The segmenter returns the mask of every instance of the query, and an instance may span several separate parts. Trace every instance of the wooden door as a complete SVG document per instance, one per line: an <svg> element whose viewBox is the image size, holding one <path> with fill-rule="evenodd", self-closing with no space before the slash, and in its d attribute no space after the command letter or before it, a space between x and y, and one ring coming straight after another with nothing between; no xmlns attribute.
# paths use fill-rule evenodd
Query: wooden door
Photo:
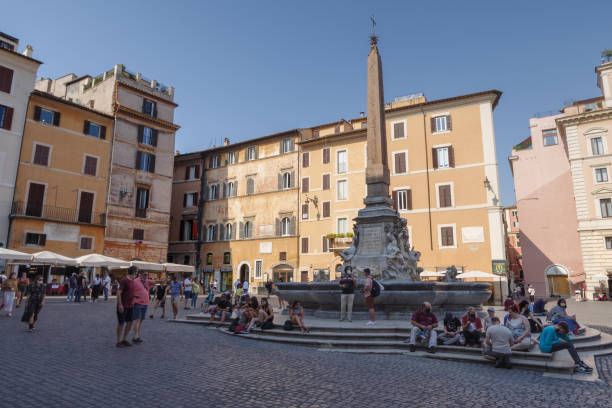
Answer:
<svg viewBox="0 0 612 408"><path fill-rule="evenodd" d="M41 217L43 212L43 203L44 199L45 185L34 183L30 183L29 187L28 200L26 208L26 215L28 216Z"/></svg>
<svg viewBox="0 0 612 408"><path fill-rule="evenodd" d="M81 192L79 209L78 220L80 222L87 223L91 222L93 207L94 198L94 194L89 192Z"/></svg>
<svg viewBox="0 0 612 408"><path fill-rule="evenodd" d="M567 276L561 275L554 275L550 276L547 276L548 283L550 295L569 296L570 292L569 291L569 285Z"/></svg>

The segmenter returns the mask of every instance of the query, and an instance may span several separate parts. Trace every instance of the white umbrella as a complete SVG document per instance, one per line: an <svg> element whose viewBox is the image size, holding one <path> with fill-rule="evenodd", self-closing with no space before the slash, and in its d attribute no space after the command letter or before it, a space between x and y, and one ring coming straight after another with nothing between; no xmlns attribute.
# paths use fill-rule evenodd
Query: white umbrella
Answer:
<svg viewBox="0 0 612 408"><path fill-rule="evenodd" d="M130 261L130 265L136 267L141 270L154 271L164 271L165 268L163 264L149 262L143 261Z"/></svg>
<svg viewBox="0 0 612 408"><path fill-rule="evenodd" d="M441 277L446 275L446 272L442 271L433 271L425 270L418 276L423 277Z"/></svg>
<svg viewBox="0 0 612 408"><path fill-rule="evenodd" d="M99 254L88 254L75 259L79 266L90 267L105 267L111 269L125 268L130 266L129 262Z"/></svg>
<svg viewBox="0 0 612 408"><path fill-rule="evenodd" d="M54 265L60 265L75 266L77 263L75 259L71 258L49 251L43 251L32 254L32 263L40 263Z"/></svg>
<svg viewBox="0 0 612 408"><path fill-rule="evenodd" d="M194 266L188 265L169 263L164 263L163 265L165 268L166 272L182 272L193 273L195 270Z"/></svg>
<svg viewBox="0 0 612 408"><path fill-rule="evenodd" d="M599 281L603 280L607 280L609 279L608 275L601 274L597 274L591 277L591 278L595 279Z"/></svg>
<svg viewBox="0 0 612 408"><path fill-rule="evenodd" d="M460 279L471 278L495 278L499 276L493 274L481 271L469 271L457 275L456 278Z"/></svg>
<svg viewBox="0 0 612 408"><path fill-rule="evenodd" d="M5 248L0 248L0 259L15 260L24 260L31 261L33 255L25 253Z"/></svg>

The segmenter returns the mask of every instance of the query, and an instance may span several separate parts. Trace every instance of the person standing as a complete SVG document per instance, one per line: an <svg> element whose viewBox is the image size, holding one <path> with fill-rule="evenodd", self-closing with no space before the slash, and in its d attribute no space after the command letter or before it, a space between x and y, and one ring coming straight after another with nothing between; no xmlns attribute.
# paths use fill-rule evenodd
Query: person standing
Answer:
<svg viewBox="0 0 612 408"><path fill-rule="evenodd" d="M92 303L96 303L98 299L100 290L100 286L101 282L100 278L98 276L94 275L92 287L92 293L91 295Z"/></svg>
<svg viewBox="0 0 612 408"><path fill-rule="evenodd" d="M130 266L127 271L127 276L121 280L117 294L117 316L118 320L117 333L117 342L116 347L122 348L131 346L133 345L126 340L132 327L134 299L134 279L137 268L133 266Z"/></svg>
<svg viewBox="0 0 612 408"><path fill-rule="evenodd" d="M196 282L198 281L194 279L192 283L192 291L191 306L194 310L197 306L197 299L200 292L200 285Z"/></svg>
<svg viewBox="0 0 612 408"><path fill-rule="evenodd" d="M174 319L176 320L178 313L179 303L183 288L180 282L179 283L177 275L174 275L173 280L170 285L167 289L170 293L171 297L171 302L173 313Z"/></svg>
<svg viewBox="0 0 612 408"><path fill-rule="evenodd" d="M354 290L357 285L357 283L352 274L352 266L347 266L344 270L344 275L340 281L339 285L342 291L341 296L341 312L340 321L344 321L346 319L350 322L352 322L352 312L354 300Z"/></svg>
<svg viewBox="0 0 612 408"><path fill-rule="evenodd" d="M363 291L365 299L365 304L368 311L370 319L366 325L371 326L375 325L374 297L371 292L372 291L373 281L369 267L364 269L365 279L366 277Z"/></svg>
<svg viewBox="0 0 612 408"><path fill-rule="evenodd" d="M246 279L245 279L242 286L243 290L243 294L246 295L248 294L249 284L248 280Z"/></svg>
<svg viewBox="0 0 612 408"><path fill-rule="evenodd" d="M485 358L487 359L496 361L495 366L497 368L504 367L509 369L512 368L510 361L511 353L512 355L511 347L514 346L512 333L509 329L501 325L500 324L500 319L496 316L492 318L492 325L488 328L486 333L485 342L488 347L484 354Z"/></svg>
<svg viewBox="0 0 612 408"><path fill-rule="evenodd" d="M74 302L80 302L81 297L83 292L84 280L84 274L85 273L81 272L76 279L76 283L75 298Z"/></svg>
<svg viewBox="0 0 612 408"><path fill-rule="evenodd" d="M18 284L17 276L14 271L7 280L6 278L2 283L2 292L3 296L2 305L0 309L4 308L7 312L8 317L12 317L12 312L15 300L15 296L17 292Z"/></svg>
<svg viewBox="0 0 612 408"><path fill-rule="evenodd" d="M267 296L270 297L272 293L273 283L271 279L267 279L269 280L265 283L265 287L267 292Z"/></svg>
<svg viewBox="0 0 612 408"><path fill-rule="evenodd" d="M528 293L530 300L531 303L534 303L535 301L535 297L536 291L534 287L530 284L528 286Z"/></svg>
<svg viewBox="0 0 612 408"><path fill-rule="evenodd" d="M23 298L30 283L30 281L27 277L27 275L24 271L18 281L18 288L17 297L16 308L20 307L21 304L23 300Z"/></svg>
<svg viewBox="0 0 612 408"><path fill-rule="evenodd" d="M165 312L166 294L168 285L162 280L155 290L155 296L156 298L153 310L149 318L154 318L155 313L158 307L161 306L162 312L161 319L165 319Z"/></svg>
<svg viewBox="0 0 612 408"><path fill-rule="evenodd" d="M188 304L191 300L192 288L192 282L189 278L189 275L186 275L183 283L184 289L184 308L185 310L189 310Z"/></svg>
<svg viewBox="0 0 612 408"><path fill-rule="evenodd" d="M133 323L134 327L132 340L133 344L139 344L144 341L140 338L140 332L141 326L146 317L147 308L150 302L149 292L152 282L153 281L148 280L148 272L142 270L134 281L133 286L134 299L133 316Z"/></svg>
<svg viewBox="0 0 612 408"><path fill-rule="evenodd" d="M43 283L43 278L40 274L35 277L33 282L29 284L26 291L28 298L24 312L21 321L28 324L27 332L34 332L34 325L45 302L45 291L46 287Z"/></svg>
<svg viewBox="0 0 612 408"><path fill-rule="evenodd" d="M242 288L242 282L239 277L238 277L235 283L234 284L234 292L236 295L237 298L238 296L237 294L238 288Z"/></svg>
<svg viewBox="0 0 612 408"><path fill-rule="evenodd" d="M109 291L110 293L111 287L111 279L107 271L105 274L105 277L102 283L104 296L104 301L108 301Z"/></svg>
<svg viewBox="0 0 612 408"><path fill-rule="evenodd" d="M69 279L68 286L68 293L66 301L69 302L74 302L75 298L76 291L77 285L76 274L72 273Z"/></svg>

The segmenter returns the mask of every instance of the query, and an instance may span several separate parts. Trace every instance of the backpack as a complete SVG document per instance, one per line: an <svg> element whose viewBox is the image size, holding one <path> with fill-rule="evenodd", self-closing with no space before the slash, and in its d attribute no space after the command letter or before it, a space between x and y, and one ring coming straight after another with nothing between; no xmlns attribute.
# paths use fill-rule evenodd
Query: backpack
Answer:
<svg viewBox="0 0 612 408"><path fill-rule="evenodd" d="M264 322L260 327L262 330L273 329L274 327L274 325L272 321L268 320Z"/></svg>
<svg viewBox="0 0 612 408"><path fill-rule="evenodd" d="M291 321L292 320L286 320L283 327L284 330L289 331L293 330L293 325Z"/></svg>
<svg viewBox="0 0 612 408"><path fill-rule="evenodd" d="M379 296L382 290L382 288L381 286L376 280L372 279L372 287L370 291L370 293L372 297L376 297Z"/></svg>

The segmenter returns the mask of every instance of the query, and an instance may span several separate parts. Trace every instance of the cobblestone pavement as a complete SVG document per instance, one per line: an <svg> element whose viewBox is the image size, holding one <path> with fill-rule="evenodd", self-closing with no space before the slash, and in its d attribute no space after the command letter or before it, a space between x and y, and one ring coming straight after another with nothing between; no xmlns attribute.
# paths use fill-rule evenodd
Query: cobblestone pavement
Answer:
<svg viewBox="0 0 612 408"><path fill-rule="evenodd" d="M595 383L579 382L547 377L538 372L498 369L488 366L388 355L362 355L319 352L311 348L254 341L221 333L198 325L183 325L148 319L142 329L143 344L126 349L114 348L115 318L114 303L88 304L70 304L51 300L43 309L36 333L25 333L18 318L0 317L0 341L3 375L0 391L0 407L42 406L47 407L154 407L215 406L262 407L352 407L368 405L395 407L411 406L462 407L492 406L517 407L581 406L586 407L608 406L612 395L612 386Z"/></svg>

